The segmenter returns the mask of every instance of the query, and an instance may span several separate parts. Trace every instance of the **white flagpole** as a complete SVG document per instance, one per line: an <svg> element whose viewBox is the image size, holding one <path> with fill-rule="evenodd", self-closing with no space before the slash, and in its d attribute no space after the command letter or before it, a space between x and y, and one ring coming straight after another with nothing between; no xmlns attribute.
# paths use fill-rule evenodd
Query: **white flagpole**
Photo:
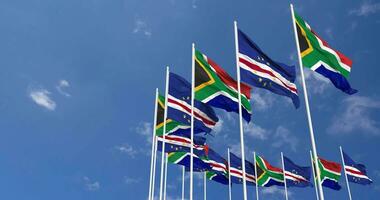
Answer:
<svg viewBox="0 0 380 200"><path fill-rule="evenodd" d="M155 127L157 122L157 106L158 92L158 88L156 88L155 101L154 117L153 126L152 144L151 157L150 175L149 186L149 195L148 199L151 199L152 193L152 188L153 170L154 155L155 143L155 137L156 131Z"/></svg>
<svg viewBox="0 0 380 200"><path fill-rule="evenodd" d="M241 95L240 76L239 57L238 52L239 54L238 39L237 23L238 22L234 21L234 25L235 43L236 63L237 76L238 90L239 110L239 119L240 133L241 153L242 161L243 181L243 192L244 200L247 200L247 192L246 179L245 160L245 153L244 142L243 123L242 114L241 99Z"/></svg>
<svg viewBox="0 0 380 200"><path fill-rule="evenodd" d="M182 166L182 200L184 200L185 186L184 188L185 182L185 166Z"/></svg>
<svg viewBox="0 0 380 200"><path fill-rule="evenodd" d="M152 200L153 192L154 188L153 177L155 176L154 169L153 170L155 163L155 145L156 139L155 141L156 136L156 132L157 114L157 110L158 92L158 88L156 88L155 101L154 118L153 124L152 143L151 158L150 175L149 191L149 195L148 199Z"/></svg>
<svg viewBox="0 0 380 200"><path fill-rule="evenodd" d="M207 183L206 178L207 180L206 173L207 172L204 172L204 200L207 200L207 188L206 183L207 185L206 181Z"/></svg>
<svg viewBox="0 0 380 200"><path fill-rule="evenodd" d="M152 185L152 189L151 200L155 199L154 198L155 188L155 182L156 170L157 150L157 138L156 136L154 140L155 144L154 153L153 170Z"/></svg>
<svg viewBox="0 0 380 200"><path fill-rule="evenodd" d="M228 169L228 183L229 187L228 185L229 191L229 200L232 200L232 196L231 185L231 180L230 165L230 150L228 147L228 167L227 165Z"/></svg>
<svg viewBox="0 0 380 200"><path fill-rule="evenodd" d="M259 194L258 187L259 189L258 184L257 169L256 158L256 154L254 151L254 162L255 176L256 190L256 200L259 200Z"/></svg>
<svg viewBox="0 0 380 200"><path fill-rule="evenodd" d="M344 160L342 147L340 145L340 151L342 160L343 166L345 177L346 182L347 186L348 193L349 197L350 200L352 200L352 198L349 184L347 175L345 166L345 162Z"/></svg>
<svg viewBox="0 0 380 200"><path fill-rule="evenodd" d="M313 157L316 162L318 162L318 159L316 145L314 135L312 122L310 110L309 105L307 90L305 80L303 69L303 66L300 53L300 50L298 38L296 26L296 21L295 21L293 5L291 4L290 3L292 17L293 23L294 34L297 48L297 51L301 76L303 88L307 115L309 128L311 140ZM318 184L318 187L320 195L320 200L324 200L324 196L322 186L321 184ZM319 167L316 167L317 178L319 183L321 183L320 178L320 172Z"/></svg>
<svg viewBox="0 0 380 200"><path fill-rule="evenodd" d="M167 111L168 105L167 107L168 102L168 98L169 80L169 67L167 67L166 72L166 77L165 96L165 105L164 116L163 135L162 147L161 154L161 168L160 187L160 191L159 200L163 200L163 193L164 177L164 173L165 155L165 143L166 127Z"/></svg>
<svg viewBox="0 0 380 200"><path fill-rule="evenodd" d="M166 196L167 182L167 176L168 160L168 153L165 153L165 170L164 185L164 192L163 197L164 195L163 199L166 200L167 194Z"/></svg>
<svg viewBox="0 0 380 200"><path fill-rule="evenodd" d="M311 150L310 152L310 156L312 168L313 176L314 184L316 195L317 200L319 200L319 197L317 185L318 183L316 182L318 182L315 177L316 177L315 172L315 165L313 161L313 158Z"/></svg>
<svg viewBox="0 0 380 200"><path fill-rule="evenodd" d="M281 152L281 156L282 164L283 172L284 180L283 178L284 182L285 194L286 200L288 200L287 184L286 181L286 174L285 170L284 161L283 152Z"/></svg>
<svg viewBox="0 0 380 200"><path fill-rule="evenodd" d="M193 200L193 153L194 155L193 150L194 132L194 97L195 77L195 60L194 62L195 54L195 45L196 44L192 43L192 77L191 96L191 139L190 164L190 192L189 190L190 196L190 200Z"/></svg>

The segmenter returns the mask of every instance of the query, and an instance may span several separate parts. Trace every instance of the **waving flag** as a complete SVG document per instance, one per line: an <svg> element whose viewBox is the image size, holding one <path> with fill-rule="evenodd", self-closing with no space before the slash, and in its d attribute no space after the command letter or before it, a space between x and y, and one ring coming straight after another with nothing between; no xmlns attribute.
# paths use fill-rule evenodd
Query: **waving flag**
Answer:
<svg viewBox="0 0 380 200"><path fill-rule="evenodd" d="M190 138L190 136L191 126L189 125L184 124L171 119L167 119L166 122L166 134L169 135L180 135ZM165 97L161 95L159 95L157 102L157 115L156 132L156 136L162 136L163 134L163 130L164 122L163 124L164 119L165 101ZM193 130L196 131L193 133L198 133L202 132L201 130L197 129Z"/></svg>
<svg viewBox="0 0 380 200"><path fill-rule="evenodd" d="M366 185L370 184L373 182L372 181L367 175L367 173L365 165L356 163L356 162L351 159L346 153L342 151L345 165L345 169L348 180L348 181L359 184Z"/></svg>
<svg viewBox="0 0 380 200"><path fill-rule="evenodd" d="M320 170L320 179L322 183L322 186L327 187L334 190L340 190L341 188L341 186L339 184L339 180L341 176L341 165L338 163L337 163L320 158L319 157L319 161L318 165Z"/></svg>
<svg viewBox="0 0 380 200"><path fill-rule="evenodd" d="M231 181L232 183L241 184L243 183L243 179L242 162L241 158L230 152L230 171ZM255 176L254 165L248 161L246 159L245 161L246 181L247 185L254 185L255 183Z"/></svg>
<svg viewBox="0 0 380 200"><path fill-rule="evenodd" d="M201 51L195 50L195 98L211 106L223 109L229 112L239 112L238 106L239 104L238 99L238 95L237 82L226 72L212 60L205 55L200 52ZM249 122L251 118L250 91L251 88L247 85L241 82L241 90L242 114L245 120Z"/></svg>
<svg viewBox="0 0 380 200"><path fill-rule="evenodd" d="M166 135L165 138L165 152L180 152L178 151L185 152L190 152L191 145L191 141L188 137L181 135ZM196 136L194 138L194 144L193 148L200 150L204 150L205 146L206 139L204 137ZM157 143L158 151L161 151L162 145L162 144L164 140L162 136L158 137Z"/></svg>
<svg viewBox="0 0 380 200"><path fill-rule="evenodd" d="M189 171L190 167L191 152L172 152L168 154L168 162L174 164L182 165L185 166L187 171ZM201 150L194 149L193 160L193 171L200 172L208 171L211 169L210 165L204 162L203 161L198 155L201 155L205 153L203 152L205 151Z"/></svg>
<svg viewBox="0 0 380 200"><path fill-rule="evenodd" d="M284 178L283 171L282 169L271 166L266 160L261 157L257 155L256 156L257 178L258 184L260 186L269 187L274 185L283 186L284 186Z"/></svg>
<svg viewBox="0 0 380 200"><path fill-rule="evenodd" d="M287 186L290 187L294 186L295 187L304 187L311 186L310 180L311 176L311 167L302 167L297 165L287 157L283 156L284 161L284 165L286 182Z"/></svg>
<svg viewBox="0 0 380 200"><path fill-rule="evenodd" d="M295 86L294 82L296 78L295 67L276 62L269 57L245 34L240 30L238 30L238 38L239 52L238 56L241 75L241 81L245 82L255 87L264 88L274 93L281 95L286 96L291 98L296 108L300 107L299 106L299 99L296 84Z"/></svg>
<svg viewBox="0 0 380 200"><path fill-rule="evenodd" d="M333 83L335 87L348 94L354 94L358 90L352 89L347 79L351 70L352 62L350 59L338 51L331 48L328 43L321 38L311 29L310 25L305 22L299 15L295 13L296 29L297 31L299 47L302 60L303 66L309 68L314 71L324 76L329 79Z"/></svg>
<svg viewBox="0 0 380 200"><path fill-rule="evenodd" d="M226 160L221 156L209 147L205 152L206 156L202 158L203 161L211 166L211 170L206 174L207 178L223 184L228 184L228 165L227 160Z"/></svg>
<svg viewBox="0 0 380 200"><path fill-rule="evenodd" d="M191 123L191 84L181 77L173 73L170 73L169 78L169 84L168 107L168 118L172 119L187 125ZM195 132L203 131L204 132L211 132L211 130L216 124L219 120L214 111L211 107L197 100L194 100L194 126Z"/></svg>

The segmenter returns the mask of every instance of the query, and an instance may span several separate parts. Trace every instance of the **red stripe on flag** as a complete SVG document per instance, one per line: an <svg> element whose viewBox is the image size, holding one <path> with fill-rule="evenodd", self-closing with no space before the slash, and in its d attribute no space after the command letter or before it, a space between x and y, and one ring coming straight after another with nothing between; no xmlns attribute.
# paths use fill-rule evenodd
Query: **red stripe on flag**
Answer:
<svg viewBox="0 0 380 200"><path fill-rule="evenodd" d="M360 175L367 176L361 172L358 170L358 171L350 169L351 168L346 168L346 171L356 175Z"/></svg>
<svg viewBox="0 0 380 200"><path fill-rule="evenodd" d="M263 69L260 67L248 61L243 58L239 57L239 62L243 63L252 69L256 71L257 71L267 74L272 77L277 79L278 80L282 83L283 83L283 86L287 88L287 89L292 91L296 93L297 93L297 89L289 86L280 79L278 78L270 71Z"/></svg>

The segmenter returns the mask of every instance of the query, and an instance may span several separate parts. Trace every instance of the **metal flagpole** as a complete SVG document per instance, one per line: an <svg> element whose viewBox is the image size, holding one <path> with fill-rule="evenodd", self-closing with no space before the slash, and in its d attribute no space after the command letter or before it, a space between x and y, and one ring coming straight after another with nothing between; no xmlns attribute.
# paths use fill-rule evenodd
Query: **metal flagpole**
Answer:
<svg viewBox="0 0 380 200"><path fill-rule="evenodd" d="M314 135L312 122L310 110L309 105L307 90L305 80L303 69L303 66L300 53L300 49L299 44L297 32L295 21L293 5L291 4L290 3L292 17L293 23L294 34L296 42L298 56L299 64L301 75L302 82L305 102L307 115L309 128L310 134L314 160L318 161L317 151L316 146ZM323 190L321 184L318 184L318 187L320 195L320 200L324 200ZM319 167L316 167L316 171L317 175L318 183L321 183L320 178L320 174Z"/></svg>
<svg viewBox="0 0 380 200"><path fill-rule="evenodd" d="M185 166L182 166L182 200L184 200L185 186L184 188L185 182Z"/></svg>
<svg viewBox="0 0 380 200"><path fill-rule="evenodd" d="M227 165L228 169L228 181L229 187L228 185L229 191L229 200L232 200L232 196L231 185L231 180L230 165L230 150L228 147L228 167Z"/></svg>
<svg viewBox="0 0 380 200"><path fill-rule="evenodd" d="M156 168L157 152L157 137L155 137L154 140L155 145L154 150L153 168L152 186L151 200L153 200L154 199L155 185Z"/></svg>
<svg viewBox="0 0 380 200"><path fill-rule="evenodd" d="M241 99L241 95L240 76L239 57L238 54L239 53L238 48L239 50L238 43L238 38L237 23L238 22L234 21L234 25L235 43L236 63L237 75L238 90L239 110L239 119L240 133L241 153L242 161L243 181L243 192L244 200L247 200L247 192L246 179L245 160L245 153L244 142L243 123L242 114Z"/></svg>
<svg viewBox="0 0 380 200"><path fill-rule="evenodd" d="M315 165L313 161L313 158L311 150L310 152L310 156L312 168L313 174L314 185L316 194L317 200L319 200L319 197L317 185L319 183L317 183L318 181L316 180L315 169Z"/></svg>
<svg viewBox="0 0 380 200"><path fill-rule="evenodd" d="M154 175L153 172L154 159L155 147L155 138L156 132L157 114L157 108L158 92L158 88L156 88L155 101L154 118L153 125L152 142L151 159L150 173L149 186L149 195L148 199L152 199L152 189L153 191L152 180Z"/></svg>
<svg viewBox="0 0 380 200"><path fill-rule="evenodd" d="M190 164L190 192L189 190L190 196L190 200L193 200L193 150L194 132L194 96L195 78L195 64L194 60L195 56L195 45L196 44L192 43L192 77L191 96L191 139Z"/></svg>
<svg viewBox="0 0 380 200"><path fill-rule="evenodd" d="M344 160L342 147L340 145L340 151L342 160L343 166L345 177L346 182L347 186L348 193L349 195L349 199L352 200L352 198L349 184L347 175L345 166L345 162Z"/></svg>
<svg viewBox="0 0 380 200"><path fill-rule="evenodd" d="M163 199L166 200L166 195L167 197L166 193L167 189L166 191L167 187L167 176L168 160L168 153L165 153L165 171L164 186Z"/></svg>
<svg viewBox="0 0 380 200"><path fill-rule="evenodd" d="M285 194L286 200L288 200L287 184L286 181L286 175L284 163L283 152L281 152L281 156L282 164L283 172L284 180L283 178L284 182Z"/></svg>
<svg viewBox="0 0 380 200"><path fill-rule="evenodd" d="M254 162L255 176L256 190L256 200L259 200L259 196L258 185L257 168L256 159L256 154L254 151Z"/></svg>
<svg viewBox="0 0 380 200"><path fill-rule="evenodd" d="M206 176L206 172L204 172L204 200L207 200L207 190L206 181L207 177Z"/></svg>
<svg viewBox="0 0 380 200"><path fill-rule="evenodd" d="M160 185L160 189L159 200L163 200L163 193L164 177L164 173L165 155L165 143L166 127L167 111L168 105L167 107L168 102L168 98L169 80L169 67L167 67L166 72L166 77L165 96L165 105L164 116L163 135L162 147L161 154L161 170Z"/></svg>

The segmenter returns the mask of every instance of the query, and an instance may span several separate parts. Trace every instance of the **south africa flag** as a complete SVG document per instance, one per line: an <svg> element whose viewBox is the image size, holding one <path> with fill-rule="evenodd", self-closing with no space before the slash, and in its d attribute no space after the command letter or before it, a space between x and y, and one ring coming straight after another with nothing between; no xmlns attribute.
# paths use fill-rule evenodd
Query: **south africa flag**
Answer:
<svg viewBox="0 0 380 200"><path fill-rule="evenodd" d="M341 165L338 163L337 163L320 158L319 157L318 167L319 165L320 173L320 179L322 183L322 186L330 188L334 190L340 190L341 188L341 186L339 184L339 180L341 176Z"/></svg>
<svg viewBox="0 0 380 200"><path fill-rule="evenodd" d="M274 185L283 186L284 186L284 179L283 170L272 166L265 159L261 157L256 155L256 160L257 180L259 186L269 187Z"/></svg>
<svg viewBox="0 0 380 200"><path fill-rule="evenodd" d="M198 100L211 106L223 109L229 112L239 112L238 88L237 82L225 71L212 60L205 55L200 52L201 51L195 50L195 98ZM251 116L250 93L250 88L247 84L241 83L241 92L242 114L244 119L249 123Z"/></svg>

